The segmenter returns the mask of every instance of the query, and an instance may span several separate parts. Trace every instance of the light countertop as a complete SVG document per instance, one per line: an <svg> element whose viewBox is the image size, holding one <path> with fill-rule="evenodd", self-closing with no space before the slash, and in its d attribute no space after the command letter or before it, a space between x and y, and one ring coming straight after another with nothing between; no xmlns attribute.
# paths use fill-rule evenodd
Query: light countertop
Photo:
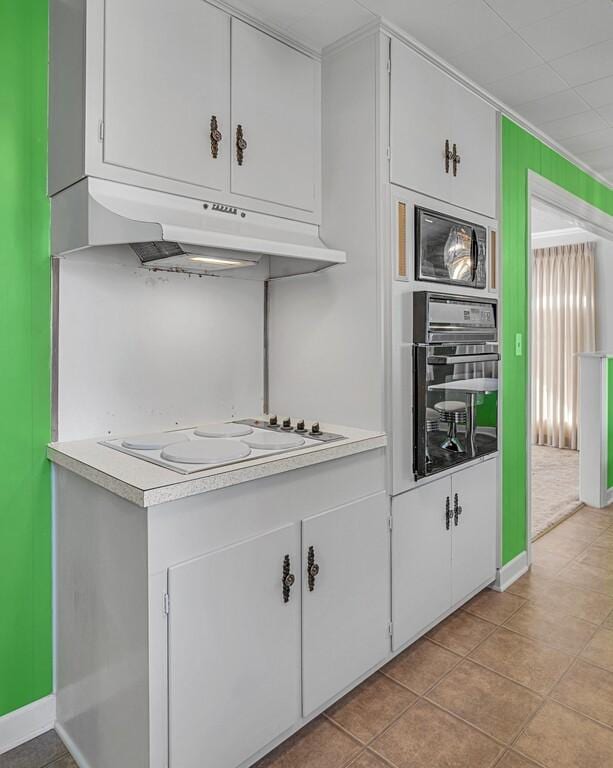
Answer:
<svg viewBox="0 0 613 768"><path fill-rule="evenodd" d="M48 458L54 463L67 469L141 507L148 507L202 493L348 456L386 446L387 442L385 433L369 431L325 423L321 425L322 430L344 435L344 439L329 443L297 449L289 452L271 455L185 475L152 463L138 459L100 444L102 438L49 444L47 451Z"/></svg>

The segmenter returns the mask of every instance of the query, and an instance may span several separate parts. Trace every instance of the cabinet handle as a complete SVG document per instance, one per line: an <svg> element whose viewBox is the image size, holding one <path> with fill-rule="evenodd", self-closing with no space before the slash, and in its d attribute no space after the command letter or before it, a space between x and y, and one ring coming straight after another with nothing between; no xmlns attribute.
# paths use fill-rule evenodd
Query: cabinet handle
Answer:
<svg viewBox="0 0 613 768"><path fill-rule="evenodd" d="M310 592L314 591L316 578L320 571L320 566L315 561L314 546L309 546L307 558L307 566L308 588Z"/></svg>
<svg viewBox="0 0 613 768"><path fill-rule="evenodd" d="M446 530L450 530L450 525L453 515L450 508L450 498L449 495L446 499L446 509L445 514L446 526Z"/></svg>
<svg viewBox="0 0 613 768"><path fill-rule="evenodd" d="M244 152L247 147L247 141L245 140L242 125L238 124L236 131L236 154L238 165L241 166L243 165L244 156Z"/></svg>
<svg viewBox="0 0 613 768"><path fill-rule="evenodd" d="M283 591L283 602L285 603L289 602L291 589L295 582L295 576L290 571L290 556L285 554L283 562L282 587Z"/></svg>
<svg viewBox="0 0 613 768"><path fill-rule="evenodd" d="M459 523L459 518L463 511L463 507L459 505L459 499L458 494L455 494L454 499L454 523L457 527Z"/></svg>
<svg viewBox="0 0 613 768"><path fill-rule="evenodd" d="M453 176L456 177L457 175L457 169L461 162L461 156L457 152L457 146L454 142L452 151L453 171Z"/></svg>
<svg viewBox="0 0 613 768"><path fill-rule="evenodd" d="M223 137L221 132L219 131L217 117L212 114L210 124L210 132L211 154L214 160L218 158L219 145Z"/></svg>
<svg viewBox="0 0 613 768"><path fill-rule="evenodd" d="M453 154L450 148L450 143L448 139L446 139L445 144L445 173L449 173L450 166L450 162L451 162L453 158Z"/></svg>

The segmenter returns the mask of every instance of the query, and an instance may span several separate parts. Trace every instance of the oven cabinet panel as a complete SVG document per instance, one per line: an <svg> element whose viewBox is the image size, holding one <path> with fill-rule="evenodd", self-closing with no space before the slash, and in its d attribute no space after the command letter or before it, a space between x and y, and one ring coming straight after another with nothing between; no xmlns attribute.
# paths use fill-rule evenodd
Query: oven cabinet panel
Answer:
<svg viewBox="0 0 613 768"><path fill-rule="evenodd" d="M466 209L479 212L491 218L496 218L496 191L497 125L497 114L495 109L481 98L458 84L452 86L452 139L456 144L460 162L457 168L457 175L451 179L451 202Z"/></svg>
<svg viewBox="0 0 613 768"><path fill-rule="evenodd" d="M390 561L389 498L385 492L374 495L304 520L302 526L303 715L307 716L384 659L390 650L389 623L389 585Z"/></svg>
<svg viewBox="0 0 613 768"><path fill-rule="evenodd" d="M450 108L452 80L420 55L398 40L392 38L391 49L391 84L390 101L391 161L390 170L391 182L443 200L450 200L451 175L445 170L445 141L451 139Z"/></svg>
<svg viewBox="0 0 613 768"><path fill-rule="evenodd" d="M472 211L495 217L496 209L496 111L482 99L469 91L403 43L393 39L391 51L390 130L391 159L390 174L393 183ZM446 167L446 140L451 151L455 142L460 161L454 177L452 159Z"/></svg>
<svg viewBox="0 0 613 768"><path fill-rule="evenodd" d="M114 0L105 1L104 122L104 162L165 178L220 190L227 186L227 173L230 150L230 71L227 65L230 53L230 16L201 0ZM215 116L224 139L220 144L217 159L213 157L209 135L212 116Z"/></svg>
<svg viewBox="0 0 613 768"><path fill-rule="evenodd" d="M497 460L492 459L454 474L452 482L452 510L454 509L456 497L461 513L454 520L452 542L452 603L456 604L481 585L494 579L496 574L496 541L498 498Z"/></svg>
<svg viewBox="0 0 613 768"><path fill-rule="evenodd" d="M168 572L170 608L169 617L169 736L170 768L201 768L203 761L216 768L234 768L293 725L300 717L300 570L299 525L292 524L171 568ZM285 556L296 579L285 603L282 582Z"/></svg>
<svg viewBox="0 0 613 768"><path fill-rule="evenodd" d="M396 650L420 633L452 606L451 582L452 544L452 531L447 522L446 507L451 494L451 481L449 476L421 486L392 499L392 596L393 650Z"/></svg>
<svg viewBox="0 0 613 768"><path fill-rule="evenodd" d="M283 43L233 17L232 22L232 183L232 193L310 211L315 209L316 178L320 87L320 67L316 61ZM246 145L241 158L235 145L240 125Z"/></svg>

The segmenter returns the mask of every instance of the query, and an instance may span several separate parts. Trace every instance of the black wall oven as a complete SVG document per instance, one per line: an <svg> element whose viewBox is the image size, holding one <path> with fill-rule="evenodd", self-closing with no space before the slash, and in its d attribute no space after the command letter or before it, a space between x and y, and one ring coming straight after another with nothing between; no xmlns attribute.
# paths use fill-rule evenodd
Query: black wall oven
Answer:
<svg viewBox="0 0 613 768"><path fill-rule="evenodd" d="M415 279L419 280L465 286L480 289L487 288L487 227L416 206L415 211Z"/></svg>
<svg viewBox="0 0 613 768"><path fill-rule="evenodd" d="M427 292L417 292L413 295L414 473L417 480L496 451L498 447L498 369L500 357L498 348L497 303L493 300L484 301Z"/></svg>

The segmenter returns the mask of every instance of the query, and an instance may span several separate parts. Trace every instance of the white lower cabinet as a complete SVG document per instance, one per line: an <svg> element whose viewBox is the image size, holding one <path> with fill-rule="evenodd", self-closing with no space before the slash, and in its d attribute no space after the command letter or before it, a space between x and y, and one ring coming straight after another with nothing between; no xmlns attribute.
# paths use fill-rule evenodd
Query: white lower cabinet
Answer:
<svg viewBox="0 0 613 768"><path fill-rule="evenodd" d="M169 569L169 748L171 768L200 768L204 764L221 768L235 768L300 719L300 568L299 525L291 524L255 538L214 552Z"/></svg>
<svg viewBox="0 0 613 768"><path fill-rule="evenodd" d="M383 491L169 568L168 573L169 614L168 648L169 660L169 740L170 768L201 768L203 757L215 768L235 768L384 660L390 651L389 622L389 587L390 559L389 498Z"/></svg>
<svg viewBox="0 0 613 768"><path fill-rule="evenodd" d="M418 635L453 606L459 603L479 587L494 579L496 570L497 469L497 460L492 459L419 487L394 498L392 504L392 594L393 650L396 650Z"/></svg>
<svg viewBox="0 0 613 768"><path fill-rule="evenodd" d="M303 715L307 716L385 658L390 649L389 624L389 500L386 493L380 493L304 520L302 524L303 589L303 647L302 651L303 681Z"/></svg>
<svg viewBox="0 0 613 768"><path fill-rule="evenodd" d="M393 649L397 649L448 609L451 604L451 539L449 522L446 518L446 508L449 498L450 478L444 478L395 497L392 502L392 593Z"/></svg>
<svg viewBox="0 0 613 768"><path fill-rule="evenodd" d="M497 460L486 462L453 475L452 486L452 510L457 509L459 514L454 516L452 543L452 604L456 604L477 587L485 582L494 578L496 570L497 474Z"/></svg>

